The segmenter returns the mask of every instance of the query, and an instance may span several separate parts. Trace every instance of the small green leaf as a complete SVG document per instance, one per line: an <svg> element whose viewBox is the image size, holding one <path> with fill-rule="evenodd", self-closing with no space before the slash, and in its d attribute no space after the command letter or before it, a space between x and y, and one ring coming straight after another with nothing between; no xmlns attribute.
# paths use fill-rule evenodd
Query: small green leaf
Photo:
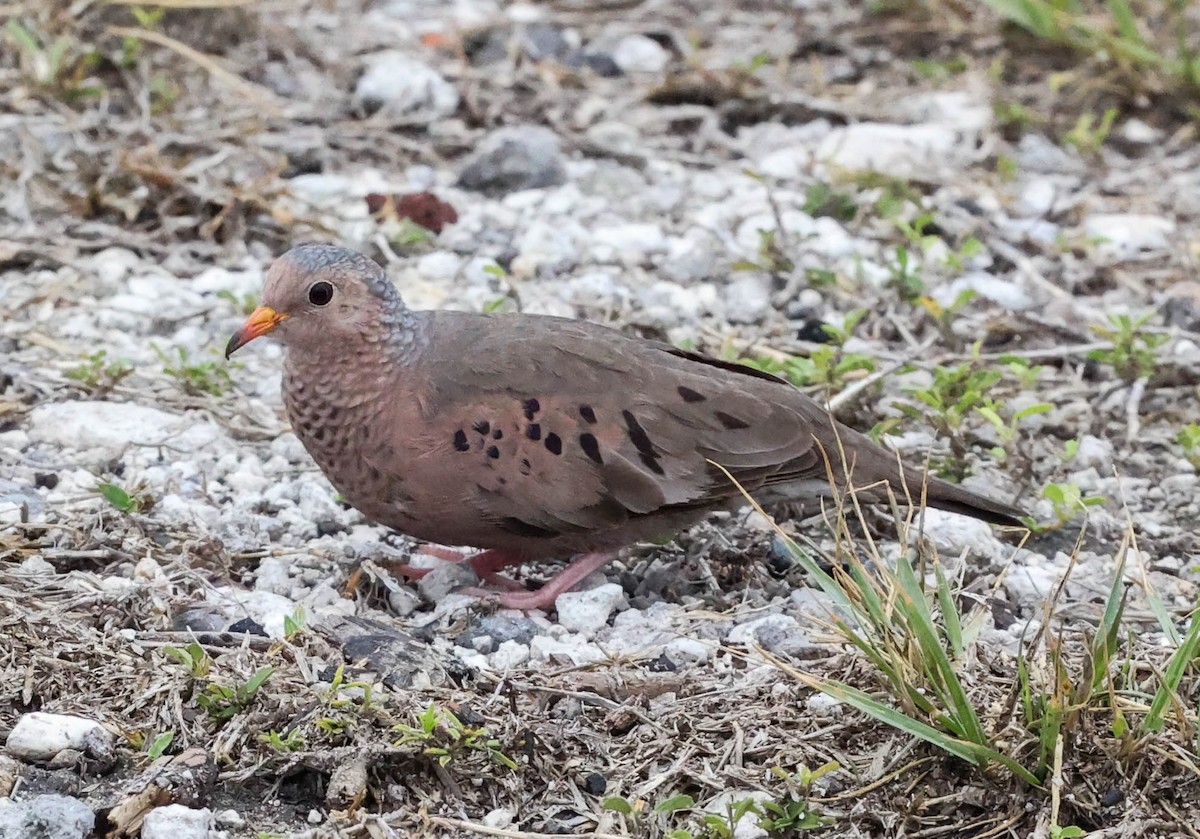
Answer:
<svg viewBox="0 0 1200 839"><path fill-rule="evenodd" d="M128 513L133 511L135 507L134 499L121 487L115 484L107 482L102 482L97 487L97 491L115 508L119 511L124 513Z"/></svg>
<svg viewBox="0 0 1200 839"><path fill-rule="evenodd" d="M151 743L147 751L147 755L153 760L155 760L163 755L172 742L175 736L173 731L168 731L157 734Z"/></svg>
<svg viewBox="0 0 1200 839"><path fill-rule="evenodd" d="M633 812L633 807L631 803L625 799L618 796L611 796L605 798L602 802L602 808L609 810L625 815L631 815Z"/></svg>
<svg viewBox="0 0 1200 839"><path fill-rule="evenodd" d="M655 806L654 811L658 813L668 814L680 810L689 809L693 807L695 803L694 799L690 796L685 794L680 794L667 799Z"/></svg>

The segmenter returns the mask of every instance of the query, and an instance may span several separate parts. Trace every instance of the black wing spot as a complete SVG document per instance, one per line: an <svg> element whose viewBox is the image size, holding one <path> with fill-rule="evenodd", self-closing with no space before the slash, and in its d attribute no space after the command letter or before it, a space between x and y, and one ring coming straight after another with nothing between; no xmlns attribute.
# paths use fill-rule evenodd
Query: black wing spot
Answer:
<svg viewBox="0 0 1200 839"><path fill-rule="evenodd" d="M541 427L539 423L531 423L526 430L526 435L530 440L537 441L541 439Z"/></svg>
<svg viewBox="0 0 1200 839"><path fill-rule="evenodd" d="M560 436L554 433L550 433L546 436L544 444L548 451L555 455L560 455L562 451L562 442Z"/></svg>
<svg viewBox="0 0 1200 839"><path fill-rule="evenodd" d="M340 414L340 409L336 406L330 406L328 416L329 421L335 421L339 418Z"/></svg>
<svg viewBox="0 0 1200 839"><path fill-rule="evenodd" d="M487 435L490 430L490 423L485 420L480 420L473 424L473 430L482 435Z"/></svg>
<svg viewBox="0 0 1200 839"><path fill-rule="evenodd" d="M487 456L492 459L498 459L500 455L499 448L494 445L489 447L486 451Z"/></svg>
<svg viewBox="0 0 1200 839"><path fill-rule="evenodd" d="M524 416L528 421L532 421L534 417L541 409L539 400L535 398L531 398L524 400L523 405Z"/></svg>
<svg viewBox="0 0 1200 839"><path fill-rule="evenodd" d="M521 475L526 476L530 475L532 470L531 463L527 458L522 458L519 465L519 470Z"/></svg>
<svg viewBox="0 0 1200 839"><path fill-rule="evenodd" d="M749 428L750 424L739 418L723 411L716 411L714 415L727 430L739 430Z"/></svg>
<svg viewBox="0 0 1200 839"><path fill-rule="evenodd" d="M459 429L454 433L453 441L455 449L460 452L464 452L469 451L470 447L465 431L463 429Z"/></svg>
<svg viewBox="0 0 1200 839"><path fill-rule="evenodd" d="M497 522L497 526L501 529L515 535L528 538L546 539L560 536L558 532L532 524L514 517L504 517Z"/></svg>
<svg viewBox="0 0 1200 839"><path fill-rule="evenodd" d="M579 413L584 420L590 424L595 424L597 420L594 410L589 404L581 404L579 407Z"/></svg>
<svg viewBox="0 0 1200 839"><path fill-rule="evenodd" d="M643 463L654 473L660 475L665 473L659 461L662 457L654 449L653 444L648 435L635 416L629 410L624 410L622 414L628 431L629 438L636 448Z"/></svg>
<svg viewBox="0 0 1200 839"><path fill-rule="evenodd" d="M603 461L599 448L598 442L595 436L590 433L584 433L579 436L579 442L582 449L589 458L596 463L602 465Z"/></svg>
<svg viewBox="0 0 1200 839"><path fill-rule="evenodd" d="M501 428L497 428L492 431L492 438L495 440L499 440L503 438L503 432Z"/></svg>
<svg viewBox="0 0 1200 839"><path fill-rule="evenodd" d="M677 391L681 398L687 403L694 403L706 401L707 397L695 390L684 386L678 386Z"/></svg>

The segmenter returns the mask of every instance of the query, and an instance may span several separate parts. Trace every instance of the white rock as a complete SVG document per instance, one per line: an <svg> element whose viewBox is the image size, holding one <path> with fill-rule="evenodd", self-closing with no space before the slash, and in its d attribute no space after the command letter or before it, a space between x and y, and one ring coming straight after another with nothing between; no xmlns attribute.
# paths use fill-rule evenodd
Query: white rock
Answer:
<svg viewBox="0 0 1200 839"><path fill-rule="evenodd" d="M601 631L597 638L601 645L615 654L639 657L644 656L655 657L677 634L670 627L673 617L680 607L659 601L645 610L628 609L619 613L613 618L612 626Z"/></svg>
<svg viewBox="0 0 1200 839"><path fill-rule="evenodd" d="M755 272L739 272L728 284L725 289L725 302L726 318L733 324L750 324L760 322L771 308L770 296L771 282L767 275Z"/></svg>
<svg viewBox="0 0 1200 839"><path fill-rule="evenodd" d="M845 707L843 702L824 693L818 692L808 698L805 702L806 709L815 716L828 718L842 716Z"/></svg>
<svg viewBox="0 0 1200 839"><path fill-rule="evenodd" d="M760 803L774 799L772 793L761 790L729 790L719 794L704 807L705 812L715 814L726 819L733 805L745 800L753 800ZM767 830L759 826L757 818L753 813L747 813L733 826L732 839L761 839L768 836Z"/></svg>
<svg viewBox="0 0 1200 839"><path fill-rule="evenodd" d="M287 597L267 591L246 591L230 586L221 586L209 590L206 602L217 608L232 622L248 617L258 623L271 638L281 638L285 636L285 618L291 617L297 606Z"/></svg>
<svg viewBox="0 0 1200 839"><path fill-rule="evenodd" d="M167 581L167 575L158 562L151 557L147 556L139 559L134 566L134 580L139 583L162 582Z"/></svg>
<svg viewBox="0 0 1200 839"><path fill-rule="evenodd" d="M254 269L239 271L210 266L191 279L192 290L204 293L214 293L226 290L243 299L247 295L257 296L262 291L263 275L262 269Z"/></svg>
<svg viewBox="0 0 1200 839"><path fill-rule="evenodd" d="M789 615L777 614L771 614L736 625L730 632L726 640L731 644L739 644L749 646L760 644L769 648L774 646L773 641L782 633L791 633L802 634L797 620Z"/></svg>
<svg viewBox="0 0 1200 839"><path fill-rule="evenodd" d="M545 662L552 656L563 656L569 658L576 666L603 660L606 656L597 646L588 643L575 636L569 636L565 639L561 640L541 635L532 637L530 644L531 661L538 662Z"/></svg>
<svg viewBox="0 0 1200 839"><path fill-rule="evenodd" d="M43 558L36 555L28 557L19 564L15 570L15 573L20 576L34 577L45 576L54 576L57 572L54 566Z"/></svg>
<svg viewBox="0 0 1200 839"><path fill-rule="evenodd" d="M1042 176L1028 179L1014 203L1013 210L1020 215L1028 217L1039 217L1047 215L1052 211L1059 194L1060 188L1052 179Z"/></svg>
<svg viewBox="0 0 1200 839"><path fill-rule="evenodd" d="M91 262L92 270L103 285L108 286L114 285L125 279L133 268L142 264L140 258L132 251L122 248L113 247L104 249L93 256Z"/></svg>
<svg viewBox="0 0 1200 839"><path fill-rule="evenodd" d="M816 156L830 165L843 170L884 172L896 178L928 178L950 167L956 168L970 161L975 151L959 131L937 124L910 125L864 122L835 129L818 146Z"/></svg>
<svg viewBox="0 0 1200 839"><path fill-rule="evenodd" d="M231 809L227 809L217 812L214 816L214 820L217 826L230 828L235 830L244 827L246 823L245 818L235 810Z"/></svg>
<svg viewBox="0 0 1200 839"><path fill-rule="evenodd" d="M611 58L624 73L657 73L662 71L670 59L670 53L656 41L643 35L634 35L623 37L611 51Z"/></svg>
<svg viewBox="0 0 1200 839"><path fill-rule="evenodd" d="M639 295L645 315L649 319L669 325L692 322L700 318L704 313L713 309L718 300L715 286L707 283L687 288L677 283L659 279Z"/></svg>
<svg viewBox="0 0 1200 839"><path fill-rule="evenodd" d="M119 454L129 445L152 446L169 443L173 450L185 452L216 445L224 433L215 424L200 420L197 415L181 415L138 404L103 401L81 401L43 404L30 411L28 431L31 441L77 450L101 449L113 455Z"/></svg>
<svg viewBox="0 0 1200 839"><path fill-rule="evenodd" d="M896 116L922 123L934 123L969 132L982 132L991 126L994 118L993 108L989 102L974 96L969 91L934 91L904 98L892 109Z"/></svg>
<svg viewBox="0 0 1200 839"><path fill-rule="evenodd" d="M359 79L355 89L355 98L370 109L383 108L393 115L421 115L431 120L453 114L459 105L459 94L455 87L431 67L401 52L388 50L371 56L366 70Z"/></svg>
<svg viewBox="0 0 1200 839"><path fill-rule="evenodd" d="M94 813L84 802L72 797L55 794L38 795L19 802L12 802L6 798L0 798L0 839L81 839L92 834L95 823Z"/></svg>
<svg viewBox="0 0 1200 839"><path fill-rule="evenodd" d="M151 810L144 819L141 830L141 839L208 839L213 820L211 811L207 809L192 809L179 804L172 804Z"/></svg>
<svg viewBox="0 0 1200 839"><path fill-rule="evenodd" d="M1018 561L1013 563L1004 584L1011 596L1013 603L1024 613L1035 612L1039 614L1047 598L1056 587L1069 559L1066 554L1059 552L1052 561L1045 557L1030 553L1018 557Z"/></svg>
<svg viewBox="0 0 1200 839"><path fill-rule="evenodd" d="M635 223L599 226L591 232L592 252L597 261L610 261L617 259L628 264L636 264L648 254L666 252L668 242L660 226L654 223Z"/></svg>
<svg viewBox="0 0 1200 839"><path fill-rule="evenodd" d="M807 146L795 145L774 150L761 158L756 168L760 175L784 181L792 181L805 176L808 172L813 160L813 150Z"/></svg>
<svg viewBox="0 0 1200 839"><path fill-rule="evenodd" d="M704 663L709 659L711 652L709 646L698 640L686 637L680 637L674 639L666 644L664 651L669 659L678 662Z"/></svg>
<svg viewBox="0 0 1200 839"><path fill-rule="evenodd" d="M559 623L570 631L581 633L589 637L607 624L608 616L625 601L624 589L616 583L608 583L595 588L583 591L566 592L558 596L555 603Z"/></svg>
<svg viewBox="0 0 1200 839"><path fill-rule="evenodd" d="M474 650L456 646L453 653L458 660L473 670L486 672L491 670L491 664L486 656Z"/></svg>
<svg viewBox="0 0 1200 839"><path fill-rule="evenodd" d="M944 557L955 556L966 549L975 557L997 557L1004 553L1005 547L993 534L988 524L969 517L928 507L924 512L924 535L931 540Z"/></svg>
<svg viewBox="0 0 1200 839"><path fill-rule="evenodd" d="M942 286L934 290L932 297L943 306L952 306L963 290L972 290L980 297L991 301L1011 311L1022 311L1030 308L1035 304L1032 299L1017 283L981 271L965 274L948 285Z"/></svg>
<svg viewBox="0 0 1200 839"><path fill-rule="evenodd" d="M442 281L449 281L454 279L462 269L464 259L457 254L446 251L434 251L419 258L416 263L416 270L421 276L431 280Z"/></svg>
<svg viewBox="0 0 1200 839"><path fill-rule="evenodd" d="M1143 258L1153 258L1169 251L1176 229L1175 221L1167 218L1143 214L1094 214L1085 219L1084 228L1089 240L1097 241L1095 247L1095 256L1109 264Z"/></svg>
<svg viewBox="0 0 1200 839"><path fill-rule="evenodd" d="M412 589L405 587L390 588L387 596L389 608L398 616L405 617L413 613L420 604L420 597Z"/></svg>
<svg viewBox="0 0 1200 839"><path fill-rule="evenodd" d="M1125 121L1119 132L1120 136L1128 142L1140 145L1148 145L1155 144L1161 141L1163 135L1160 130L1137 118L1130 118Z"/></svg>
<svg viewBox="0 0 1200 839"><path fill-rule="evenodd" d="M488 812L483 818L483 824L488 827L498 829L503 829L512 824L515 818L515 813L509 809L499 808Z"/></svg>
<svg viewBox="0 0 1200 839"><path fill-rule="evenodd" d="M529 646L514 640L506 640L500 644L496 650L488 657L491 668L498 672L502 672L524 665L531 657Z"/></svg>
<svg viewBox="0 0 1200 839"><path fill-rule="evenodd" d="M1100 474L1111 473L1114 456L1114 447L1111 441L1091 435L1083 435L1079 438L1074 460L1081 466L1094 468Z"/></svg>
<svg viewBox="0 0 1200 839"><path fill-rule="evenodd" d="M41 712L32 712L23 715L18 719L8 736L5 745L7 752L14 757L31 762L41 762L48 761L65 749L87 752L97 757L111 756L114 743L113 735L98 722L82 717Z"/></svg>

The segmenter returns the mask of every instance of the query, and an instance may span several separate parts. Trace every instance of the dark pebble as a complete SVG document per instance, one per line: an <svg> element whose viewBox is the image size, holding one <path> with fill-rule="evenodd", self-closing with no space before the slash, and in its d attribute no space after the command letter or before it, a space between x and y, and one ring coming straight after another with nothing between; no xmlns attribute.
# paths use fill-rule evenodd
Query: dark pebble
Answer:
<svg viewBox="0 0 1200 839"><path fill-rule="evenodd" d="M598 796L604 794L607 789L607 781L601 774L594 772L588 775L584 780L584 790L589 794Z"/></svg>

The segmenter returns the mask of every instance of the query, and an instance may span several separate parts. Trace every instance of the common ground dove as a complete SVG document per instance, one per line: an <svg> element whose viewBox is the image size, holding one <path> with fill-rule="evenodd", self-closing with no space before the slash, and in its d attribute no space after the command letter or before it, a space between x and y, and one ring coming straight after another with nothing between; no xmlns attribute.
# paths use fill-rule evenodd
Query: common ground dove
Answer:
<svg viewBox="0 0 1200 839"><path fill-rule="evenodd" d="M501 605L518 609L545 608L632 542L672 535L715 509L737 507L744 499L728 475L765 503L831 495L830 474L842 490L849 480L863 500L883 500L889 488L900 501L924 498L929 505L998 524L1019 525L1020 510L898 463L897 455L830 417L826 410L789 384L766 373L581 321L534 315L412 311L377 263L358 253L328 245L305 243L279 257L268 271L262 303L227 344L226 356L263 334L275 333L286 347L282 396L294 431L330 482L366 517L427 542L484 549L467 560L484 579L509 587L497 596ZM524 561L572 557L575 561L538 591L526 591L495 572Z"/></svg>

